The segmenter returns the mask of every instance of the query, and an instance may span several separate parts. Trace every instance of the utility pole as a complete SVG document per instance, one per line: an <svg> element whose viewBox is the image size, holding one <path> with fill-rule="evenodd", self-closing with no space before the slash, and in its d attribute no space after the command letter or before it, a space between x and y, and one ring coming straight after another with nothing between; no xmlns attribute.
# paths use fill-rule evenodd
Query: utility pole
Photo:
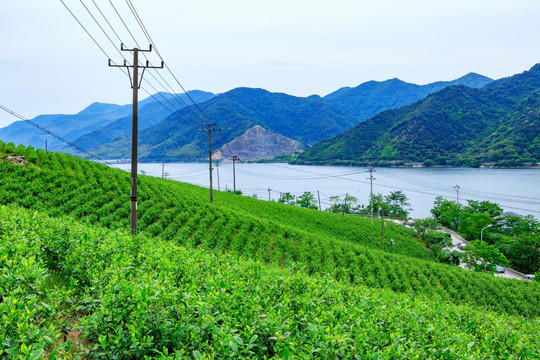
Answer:
<svg viewBox="0 0 540 360"><path fill-rule="evenodd" d="M220 191L220 184L219 173L219 169L220 163L218 162L214 165L216 166L217 176L218 187L218 191Z"/></svg>
<svg viewBox="0 0 540 360"><path fill-rule="evenodd" d="M381 209L381 236L385 235L384 234L384 228L385 224L384 219L384 210L382 206Z"/></svg>
<svg viewBox="0 0 540 360"><path fill-rule="evenodd" d="M320 194L319 190L317 191L318 197L319 211L321 211L321 207Z"/></svg>
<svg viewBox="0 0 540 360"><path fill-rule="evenodd" d="M211 133L216 131L220 131L220 129L216 127L215 121L214 123L210 124L203 124L209 128L198 131L203 132L208 132L209 152L209 169L210 191L210 203L213 203L213 197L212 176L212 158L211 137Z"/></svg>
<svg viewBox="0 0 540 360"><path fill-rule="evenodd" d="M233 155L231 159L232 159L233 163L233 190L236 195L236 190L235 173L235 162L239 160L237 155Z"/></svg>
<svg viewBox="0 0 540 360"><path fill-rule="evenodd" d="M373 188L372 183L375 179L373 176L373 172L375 172L375 171L371 166L368 170L370 174L370 178L366 178L370 180L370 202L371 218L371 222L373 225Z"/></svg>
<svg viewBox="0 0 540 360"><path fill-rule="evenodd" d="M162 178L164 178L164 163L162 163Z"/></svg>
<svg viewBox="0 0 540 360"><path fill-rule="evenodd" d="M460 187L459 185L455 185L454 188L455 190L456 188L457 203L459 209L459 191Z"/></svg>
<svg viewBox="0 0 540 360"><path fill-rule="evenodd" d="M46 138L45 143L45 152L49 151L48 150L48 141Z"/></svg>
<svg viewBox="0 0 540 360"><path fill-rule="evenodd" d="M348 196L348 193L346 193L345 200L344 199L344 204L342 213L342 217L344 217L345 210Z"/></svg>
<svg viewBox="0 0 540 360"><path fill-rule="evenodd" d="M457 206L458 214L456 221L456 229L459 229L460 218L459 215L459 192L460 186L455 184L454 189L456 189L457 202Z"/></svg>
<svg viewBox="0 0 540 360"><path fill-rule="evenodd" d="M162 69L164 65L163 60L160 67L150 66L149 61L146 61L146 65L139 65L138 56L139 52L152 52L152 45L150 44L148 50L143 50L136 48L131 49L125 48L123 42L121 45L121 51L126 51L133 52L133 65L127 65L127 61L125 59L123 65L113 65L110 58L108 62L109 67L126 67L130 78L131 86L133 90L132 119L132 143L131 166L131 185L130 198L131 202L130 221L131 234L136 236L137 230L137 154L138 132L138 91L144 75L144 71L148 68ZM142 70L140 82L138 72L139 68L144 69ZM133 75L132 77L129 68L133 68Z"/></svg>
<svg viewBox="0 0 540 360"><path fill-rule="evenodd" d="M268 195L269 193L268 197L268 201L271 201L271 190L269 186L268 191Z"/></svg>

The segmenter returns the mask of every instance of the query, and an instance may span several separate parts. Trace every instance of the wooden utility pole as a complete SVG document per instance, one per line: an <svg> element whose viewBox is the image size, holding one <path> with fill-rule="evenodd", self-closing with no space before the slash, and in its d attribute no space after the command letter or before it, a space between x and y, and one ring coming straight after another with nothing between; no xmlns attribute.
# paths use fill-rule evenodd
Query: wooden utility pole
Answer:
<svg viewBox="0 0 540 360"><path fill-rule="evenodd" d="M373 176L373 172L375 172L375 171L371 166L368 170L369 174L370 172L370 177L368 178L366 178L370 180L370 202L371 222L373 225L373 188L372 184L375 179Z"/></svg>
<svg viewBox="0 0 540 360"><path fill-rule="evenodd" d="M321 212L321 207L320 194L319 190L317 191L318 197L319 212L320 210Z"/></svg>
<svg viewBox="0 0 540 360"><path fill-rule="evenodd" d="M211 137L211 133L216 131L220 131L220 129L216 127L215 121L214 123L210 124L203 124L209 128L198 131L203 132L208 132L209 152L209 169L210 191L210 203L213 203L213 194L212 173L212 156Z"/></svg>
<svg viewBox="0 0 540 360"><path fill-rule="evenodd" d="M233 155L231 159L232 159L233 163L233 189L234 193L236 193L236 189L235 174L235 162L239 160L238 156L237 155Z"/></svg>
<svg viewBox="0 0 540 360"><path fill-rule="evenodd" d="M268 191L268 201L271 201L271 189L269 186Z"/></svg>
<svg viewBox="0 0 540 360"><path fill-rule="evenodd" d="M108 60L109 67L126 67L130 78L131 86L133 90L132 119L132 142L131 165L131 185L130 198L131 202L130 217L130 222L131 234L134 235L137 233L137 161L138 125L138 90L144 74L145 69L150 68L161 69L164 65L163 60L160 67L150 66L149 61L146 61L146 65L139 65L138 56L139 52L152 52L152 45L150 44L148 50L141 50L137 48L129 49L124 47L123 42L121 45L121 51L128 51L133 52L133 65L127 65L127 61L125 59L123 65L118 65L112 64L111 59ZM143 69L140 82L138 72L139 68ZM129 69L133 67L133 76L131 76Z"/></svg>

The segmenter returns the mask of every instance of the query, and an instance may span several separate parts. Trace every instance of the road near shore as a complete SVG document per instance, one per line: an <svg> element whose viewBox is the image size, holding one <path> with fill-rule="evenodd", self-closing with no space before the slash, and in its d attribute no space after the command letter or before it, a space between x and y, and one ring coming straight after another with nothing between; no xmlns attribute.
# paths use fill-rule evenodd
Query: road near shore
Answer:
<svg viewBox="0 0 540 360"><path fill-rule="evenodd" d="M464 252L456 246L459 244L464 244L469 245L469 242L462 237L458 234L451 230L443 227L443 231L451 235L452 243L455 251ZM503 278L508 278L513 279L524 280L523 276L526 275L507 267L504 273L495 273L495 276ZM465 264L460 264L460 267L467 269Z"/></svg>

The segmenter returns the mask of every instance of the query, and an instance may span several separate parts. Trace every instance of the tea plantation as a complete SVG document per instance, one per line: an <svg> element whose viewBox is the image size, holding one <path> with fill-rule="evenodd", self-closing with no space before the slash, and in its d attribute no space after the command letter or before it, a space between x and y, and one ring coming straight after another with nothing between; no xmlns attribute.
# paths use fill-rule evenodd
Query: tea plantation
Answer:
<svg viewBox="0 0 540 360"><path fill-rule="evenodd" d="M216 192L214 205L207 204L208 190L172 181L141 176L139 200L140 235L132 238L126 231L129 226L129 173L61 154L11 147L0 142L0 159L15 152L29 161L27 167L0 160L0 203L5 205L0 210L0 313L0 357L25 358L66 358L75 357L111 359L135 358L192 359L228 358L412 358L469 359L486 358L535 358L540 356L540 287L538 283L502 279L424 260L428 255L414 233L402 227L389 226L381 237L379 222L372 225L369 221ZM396 245L390 247L388 239L394 238Z"/></svg>

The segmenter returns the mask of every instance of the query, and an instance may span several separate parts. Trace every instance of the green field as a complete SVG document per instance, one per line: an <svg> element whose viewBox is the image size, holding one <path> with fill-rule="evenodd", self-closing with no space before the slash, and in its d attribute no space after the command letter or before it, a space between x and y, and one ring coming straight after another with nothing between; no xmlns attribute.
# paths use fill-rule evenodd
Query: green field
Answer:
<svg viewBox="0 0 540 360"><path fill-rule="evenodd" d="M383 237L380 233L380 222L305 209L216 191L213 205L208 204L208 189L146 176L139 177L139 227L142 235L132 238L127 232L129 225L129 173L65 155L0 145L0 158L15 151L30 161L27 167L0 160L0 203L8 206L0 209L0 271L8 281L1 285L3 316L1 322L3 354L27 359L36 351L65 357L86 351L86 358L255 358L378 358L534 358L539 356L540 288L539 283L500 279L427 260L427 251L413 232L403 227L387 226ZM82 343L69 348L69 337L79 331Z"/></svg>

